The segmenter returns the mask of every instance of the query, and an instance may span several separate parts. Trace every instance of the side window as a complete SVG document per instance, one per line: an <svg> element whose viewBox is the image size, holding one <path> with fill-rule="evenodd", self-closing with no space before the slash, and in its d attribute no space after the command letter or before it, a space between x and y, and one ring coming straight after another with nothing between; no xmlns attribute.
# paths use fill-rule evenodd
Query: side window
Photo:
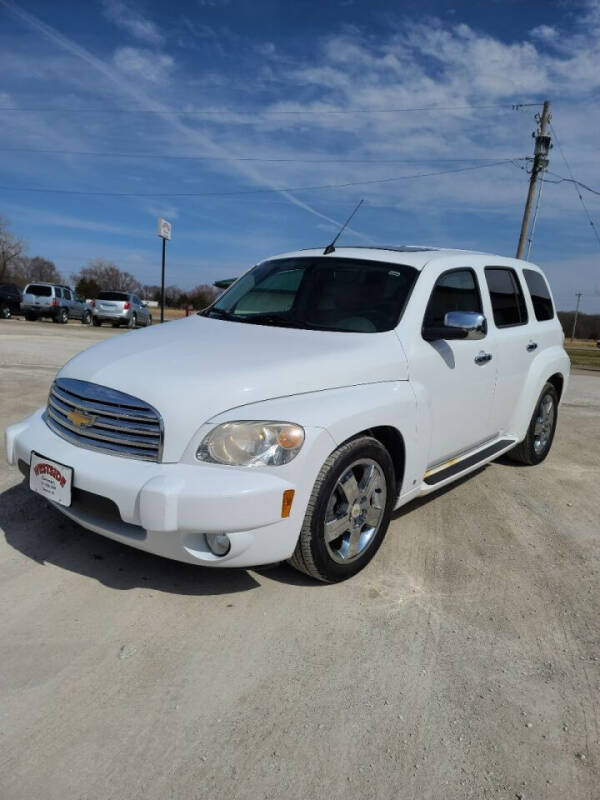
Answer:
<svg viewBox="0 0 600 800"><path fill-rule="evenodd" d="M61 298L62 296L62 291L59 287L55 287L54 292L55 290L55 295L57 298Z"/></svg>
<svg viewBox="0 0 600 800"><path fill-rule="evenodd" d="M542 274L530 269L524 269L523 274L530 292L535 315L538 321L548 320L554 318L554 311L548 286Z"/></svg>
<svg viewBox="0 0 600 800"><path fill-rule="evenodd" d="M70 301L72 299L70 290L65 288L63 291L65 299L69 300Z"/></svg>
<svg viewBox="0 0 600 800"><path fill-rule="evenodd" d="M485 267L486 279L490 295L495 325L499 328L525 324L528 318L525 301L519 280L514 270L509 268Z"/></svg>
<svg viewBox="0 0 600 800"><path fill-rule="evenodd" d="M473 270L465 268L446 272L439 277L432 291L426 311L423 323L424 327L434 327L443 326L446 313L452 311L470 311L481 313L482 309L481 299L476 276Z"/></svg>

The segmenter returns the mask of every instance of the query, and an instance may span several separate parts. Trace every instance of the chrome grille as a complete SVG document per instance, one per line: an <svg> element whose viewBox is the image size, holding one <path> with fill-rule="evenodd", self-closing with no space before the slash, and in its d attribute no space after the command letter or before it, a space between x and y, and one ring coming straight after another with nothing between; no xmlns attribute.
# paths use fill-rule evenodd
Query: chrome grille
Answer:
<svg viewBox="0 0 600 800"><path fill-rule="evenodd" d="M67 378L58 378L52 385L44 418L48 426L62 438L80 447L126 457L150 461L160 461L162 453L163 427L161 416L152 406L137 398L113 389L85 381Z"/></svg>

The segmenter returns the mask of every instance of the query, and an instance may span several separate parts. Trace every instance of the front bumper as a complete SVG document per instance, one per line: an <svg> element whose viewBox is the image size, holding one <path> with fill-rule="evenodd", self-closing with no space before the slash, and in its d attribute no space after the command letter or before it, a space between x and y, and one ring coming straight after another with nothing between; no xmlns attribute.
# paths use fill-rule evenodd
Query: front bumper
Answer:
<svg viewBox="0 0 600 800"><path fill-rule="evenodd" d="M9 464L18 465L25 474L33 451L73 468L73 505L68 508L53 504L61 512L88 529L137 548L180 561L213 566L249 566L287 559L294 550L316 474L331 447L331 439L325 431L320 431L316 437L319 462L313 475L305 462L296 473L283 467L279 476L259 468L236 468L210 464L156 463L134 460L78 448L58 436L44 423L42 408L24 421L8 428L6 432L6 451ZM204 533L228 533L232 547L226 556L216 557L208 549ZM283 491L294 488L295 495L290 518L281 519Z"/></svg>

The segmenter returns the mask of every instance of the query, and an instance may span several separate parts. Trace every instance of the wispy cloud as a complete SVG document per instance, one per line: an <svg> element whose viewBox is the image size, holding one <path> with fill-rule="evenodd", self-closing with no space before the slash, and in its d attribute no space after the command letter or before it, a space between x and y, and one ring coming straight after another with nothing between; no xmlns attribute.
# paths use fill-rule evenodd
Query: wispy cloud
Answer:
<svg viewBox="0 0 600 800"><path fill-rule="evenodd" d="M141 79L152 83L165 84L174 66L174 60L170 55L145 49L130 47L123 47L116 50L113 57L115 65L121 72L135 79Z"/></svg>
<svg viewBox="0 0 600 800"><path fill-rule="evenodd" d="M146 17L143 16L139 10L121 0L103 0L103 6L104 14L110 21L140 41L152 45L160 45L163 40L163 36L155 23Z"/></svg>

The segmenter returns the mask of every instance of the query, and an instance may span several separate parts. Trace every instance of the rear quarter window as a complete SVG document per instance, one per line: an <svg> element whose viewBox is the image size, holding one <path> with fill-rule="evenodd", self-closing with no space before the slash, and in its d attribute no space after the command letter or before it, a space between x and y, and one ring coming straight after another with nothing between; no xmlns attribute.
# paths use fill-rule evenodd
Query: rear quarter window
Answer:
<svg viewBox="0 0 600 800"><path fill-rule="evenodd" d="M551 320L554 316L554 311L549 289L546 281L543 275L536 271L528 269L523 269L523 274L530 293L535 315L538 321Z"/></svg>

